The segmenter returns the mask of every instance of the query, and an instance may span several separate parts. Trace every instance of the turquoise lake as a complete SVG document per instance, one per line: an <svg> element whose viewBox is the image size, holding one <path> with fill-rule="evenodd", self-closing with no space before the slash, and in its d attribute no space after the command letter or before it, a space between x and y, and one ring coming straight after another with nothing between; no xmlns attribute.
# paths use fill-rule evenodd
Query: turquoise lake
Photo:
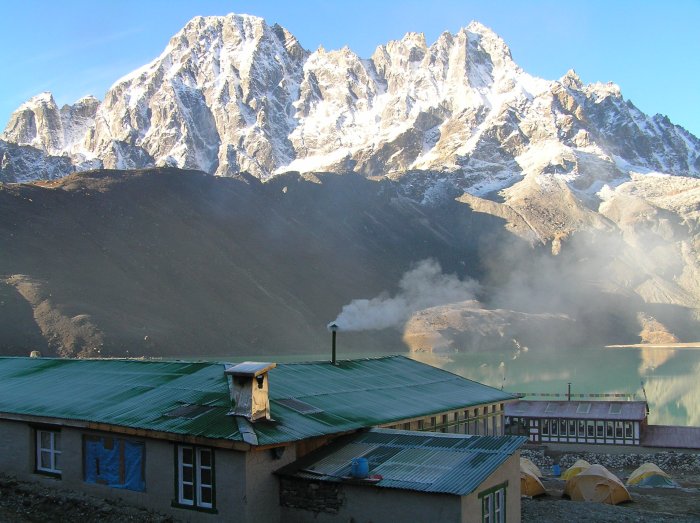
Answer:
<svg viewBox="0 0 700 523"><path fill-rule="evenodd" d="M403 355L476 381L512 392L560 394L559 400L566 397L568 383L571 383L572 399L576 400L578 394L623 394L638 400L645 399L642 382L650 410L649 423L661 425L679 425L700 426L700 349L646 349L632 348L614 349L598 347L577 350L541 347L517 350L466 353L462 352L442 355L429 353L401 353ZM260 355L237 357L235 361L248 359L283 362L326 360L323 354L304 354L271 357ZM383 354L344 353L339 349L338 358L343 359L380 356Z"/></svg>

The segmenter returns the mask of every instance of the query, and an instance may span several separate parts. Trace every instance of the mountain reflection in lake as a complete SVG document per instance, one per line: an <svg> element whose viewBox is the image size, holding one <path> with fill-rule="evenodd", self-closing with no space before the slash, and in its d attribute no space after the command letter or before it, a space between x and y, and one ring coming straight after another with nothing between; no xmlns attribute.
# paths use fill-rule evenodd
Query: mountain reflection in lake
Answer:
<svg viewBox="0 0 700 523"><path fill-rule="evenodd" d="M644 399L641 384L642 380L650 408L649 423L661 425L681 425L700 426L700 351L663 349L614 349L596 348L569 350L533 347L526 350L495 351L475 353L457 353L442 355L427 353L411 353L410 357L474 380L513 392L561 393L565 397L569 381L572 394L634 394L636 399Z"/></svg>

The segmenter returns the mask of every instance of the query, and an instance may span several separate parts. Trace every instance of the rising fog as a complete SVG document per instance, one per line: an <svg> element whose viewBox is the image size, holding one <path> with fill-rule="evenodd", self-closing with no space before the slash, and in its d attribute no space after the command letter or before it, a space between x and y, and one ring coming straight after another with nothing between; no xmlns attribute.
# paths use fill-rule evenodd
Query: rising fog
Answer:
<svg viewBox="0 0 700 523"><path fill-rule="evenodd" d="M478 282L469 278L461 279L453 274L443 274L440 264L436 259L426 259L419 262L404 274L398 285L398 290L394 296L385 293L370 299L356 299L344 306L334 323L342 330L351 331L382 329L390 327L402 327L413 313L429 307L474 299L480 287Z"/></svg>

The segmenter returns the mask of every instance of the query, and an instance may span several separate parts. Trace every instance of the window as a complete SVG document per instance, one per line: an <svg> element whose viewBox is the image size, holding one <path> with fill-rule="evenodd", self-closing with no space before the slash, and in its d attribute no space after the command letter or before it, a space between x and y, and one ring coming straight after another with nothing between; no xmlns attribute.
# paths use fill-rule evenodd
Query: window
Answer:
<svg viewBox="0 0 700 523"><path fill-rule="evenodd" d="M85 482L106 485L111 487L137 491L145 491L144 470L144 444L141 442L105 436L85 436L83 441L84 445L84 466Z"/></svg>
<svg viewBox="0 0 700 523"><path fill-rule="evenodd" d="M549 420L543 420L542 425L542 435L549 435Z"/></svg>
<svg viewBox="0 0 700 523"><path fill-rule="evenodd" d="M478 495L482 502L482 523L504 523L506 520L506 488L508 484L507 482L483 492Z"/></svg>
<svg viewBox="0 0 700 523"><path fill-rule="evenodd" d="M625 437L628 438L632 438L633 436L632 426L632 422L628 421L624 421L625 431Z"/></svg>
<svg viewBox="0 0 700 523"><path fill-rule="evenodd" d="M585 421L581 420L579 420L578 423L578 436L581 437L585 437L586 432L585 429Z"/></svg>
<svg viewBox="0 0 700 523"><path fill-rule="evenodd" d="M586 403L581 403L577 406L576 413L581 414L587 414L590 412L591 404L590 402Z"/></svg>
<svg viewBox="0 0 700 523"><path fill-rule="evenodd" d="M609 413L612 414L620 414L622 410L622 404L620 403L612 403L609 408Z"/></svg>
<svg viewBox="0 0 700 523"><path fill-rule="evenodd" d="M574 420L570 420L569 423L569 436L576 436L576 421Z"/></svg>
<svg viewBox="0 0 700 523"><path fill-rule="evenodd" d="M587 432L587 437L594 437L594 421L590 420L586 420Z"/></svg>
<svg viewBox="0 0 700 523"><path fill-rule="evenodd" d="M208 509L214 509L214 458L212 449L190 446L177 446L177 483L178 487L177 500L178 505Z"/></svg>
<svg viewBox="0 0 700 523"><path fill-rule="evenodd" d="M60 461L61 449L60 441L61 432L54 430L46 430L36 429L36 471L52 475L61 475Z"/></svg>
<svg viewBox="0 0 700 523"><path fill-rule="evenodd" d="M417 423L417 430L422 431L424 428L424 420L418 420Z"/></svg>
<svg viewBox="0 0 700 523"><path fill-rule="evenodd" d="M622 438L623 436L623 423L620 421L616 421L615 424L615 437L618 438Z"/></svg>
<svg viewBox="0 0 700 523"><path fill-rule="evenodd" d="M596 437L599 438L603 438L604 436L604 422L602 421L596 421Z"/></svg>

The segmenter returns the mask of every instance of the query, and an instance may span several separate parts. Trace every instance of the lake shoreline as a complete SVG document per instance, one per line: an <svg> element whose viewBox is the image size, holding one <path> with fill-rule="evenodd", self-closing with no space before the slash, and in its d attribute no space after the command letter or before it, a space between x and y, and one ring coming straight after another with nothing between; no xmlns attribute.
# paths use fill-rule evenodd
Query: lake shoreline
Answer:
<svg viewBox="0 0 700 523"><path fill-rule="evenodd" d="M700 342L691 342L689 343L675 343L653 344L646 343L630 344L624 344L606 345L605 348L631 348L654 349L695 349L700 350Z"/></svg>

